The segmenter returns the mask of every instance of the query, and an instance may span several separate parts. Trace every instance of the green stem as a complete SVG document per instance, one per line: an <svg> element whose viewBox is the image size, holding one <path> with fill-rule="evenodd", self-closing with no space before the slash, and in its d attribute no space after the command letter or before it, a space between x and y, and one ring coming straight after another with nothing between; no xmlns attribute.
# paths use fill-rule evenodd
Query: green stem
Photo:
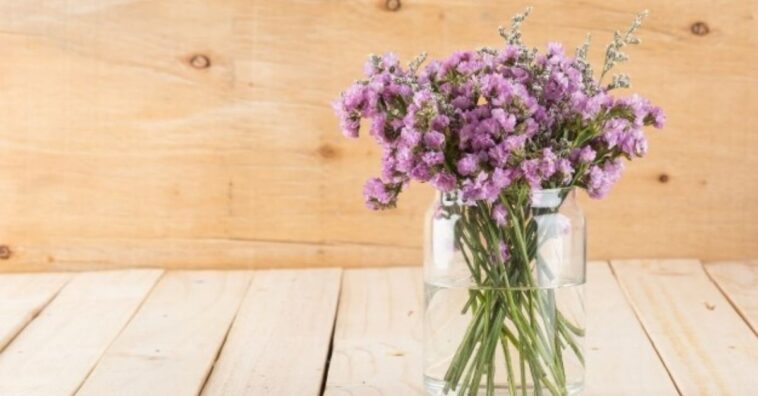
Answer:
<svg viewBox="0 0 758 396"><path fill-rule="evenodd" d="M505 356L506 367L507 373L507 383L509 391L509 396L516 396L515 379L511 360L511 356L510 351L508 345L508 341L507 336L501 335L501 341L503 352Z"/></svg>
<svg viewBox="0 0 758 396"><path fill-rule="evenodd" d="M464 314L471 308L472 319L452 359L444 378L445 382L443 393L454 390L460 395L478 393L484 376L487 396L495 393L495 355L497 344L501 343L505 358L509 395L515 396L517 392L516 381L509 342L518 350L522 392L526 394L526 370L531 372L535 394L541 395L544 389L554 395L561 395L566 393L566 380L561 349L568 345L583 363L583 358L574 338L583 336L583 330L570 322L556 309L554 292L544 296L535 284L530 266L534 260L539 239L533 217L526 216L522 205L513 206L501 195L502 204L508 209L511 220L507 227L499 227L490 216L491 207L481 202L477 206L464 208L460 211L461 219L456 231L464 259L478 288L469 290L469 298L462 310ZM498 245L509 240L512 244L514 257L505 263L499 255ZM529 198L527 194L520 194L517 203ZM513 335L507 324L510 320L517 336Z"/></svg>

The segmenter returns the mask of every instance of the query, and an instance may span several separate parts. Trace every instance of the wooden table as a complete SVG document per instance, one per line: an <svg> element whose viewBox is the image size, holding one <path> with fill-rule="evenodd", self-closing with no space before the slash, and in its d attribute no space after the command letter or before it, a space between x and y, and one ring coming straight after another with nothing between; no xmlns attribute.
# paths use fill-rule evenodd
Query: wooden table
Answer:
<svg viewBox="0 0 758 396"><path fill-rule="evenodd" d="M400 267L375 269L319 269L251 271L185 271L139 270L76 273L0 274L0 395L238 395L394 395L421 394L421 325L422 283L420 268ZM592 262L588 269L587 299L588 320L586 393L592 395L694 395L698 394L749 395L758 393L758 282L758 261L703 264L693 260Z"/></svg>

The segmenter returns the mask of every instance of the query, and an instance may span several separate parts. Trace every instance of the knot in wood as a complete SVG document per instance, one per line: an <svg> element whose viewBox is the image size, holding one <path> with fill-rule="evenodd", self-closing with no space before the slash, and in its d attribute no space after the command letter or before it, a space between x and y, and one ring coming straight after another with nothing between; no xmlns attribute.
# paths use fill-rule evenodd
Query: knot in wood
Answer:
<svg viewBox="0 0 758 396"><path fill-rule="evenodd" d="M193 68L200 69L205 69L211 66L211 62L209 58L205 55L201 54L198 54L194 55L190 58L189 63Z"/></svg>
<svg viewBox="0 0 758 396"><path fill-rule="evenodd" d="M386 8L390 11L398 11L401 7L401 1L399 0L386 0L385 4Z"/></svg>
<svg viewBox="0 0 758 396"><path fill-rule="evenodd" d="M710 30L708 26L705 22L699 21L694 23L693 23L690 28L691 32L696 35L699 36L703 36L709 33Z"/></svg>
<svg viewBox="0 0 758 396"><path fill-rule="evenodd" d="M6 245L0 245L0 259L5 260L9 259L11 257L12 253L11 249Z"/></svg>

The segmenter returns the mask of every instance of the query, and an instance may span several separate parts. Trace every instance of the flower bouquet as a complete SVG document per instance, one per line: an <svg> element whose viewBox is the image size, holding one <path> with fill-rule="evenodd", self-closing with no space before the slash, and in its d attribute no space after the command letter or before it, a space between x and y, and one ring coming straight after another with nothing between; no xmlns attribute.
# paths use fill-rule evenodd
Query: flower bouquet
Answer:
<svg viewBox="0 0 758 396"><path fill-rule="evenodd" d="M363 118L370 120L370 133L383 149L381 177L370 178L363 189L367 207L378 210L395 207L399 193L412 181L429 182L441 193L430 222L425 264L426 300L425 327L425 386L431 394L570 394L582 388L584 362L582 342L583 335L581 286L584 282L584 221L573 203L573 192L578 186L594 198L604 197L623 172L623 160L644 156L648 148L643 126L663 127L664 113L639 96L613 97L611 90L629 87L629 77L615 74L607 84L603 81L614 66L628 59L622 48L640 42L635 33L647 12L638 15L628 30L615 33L605 52L605 61L597 78L587 59L589 36L573 57L567 56L560 44L551 43L543 54L522 44L519 28L531 9L513 17L511 27L498 30L505 42L502 47L456 52L443 61L432 61L422 69L425 53L403 68L395 55L371 56L365 67L366 78L351 85L334 104L345 136L357 138ZM567 291L577 302L561 297Z"/></svg>

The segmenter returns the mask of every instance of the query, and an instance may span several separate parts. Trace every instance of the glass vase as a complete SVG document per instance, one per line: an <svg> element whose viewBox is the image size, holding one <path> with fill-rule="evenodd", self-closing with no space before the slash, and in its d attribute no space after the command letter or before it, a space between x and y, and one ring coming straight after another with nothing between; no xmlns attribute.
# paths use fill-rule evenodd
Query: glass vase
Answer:
<svg viewBox="0 0 758 396"><path fill-rule="evenodd" d="M503 193L497 203L480 202L475 205L463 205L457 192L440 195L428 214L425 240L424 383L427 393L433 395L572 395L581 392L584 380L584 340L585 222L572 189L550 189L507 196Z"/></svg>

